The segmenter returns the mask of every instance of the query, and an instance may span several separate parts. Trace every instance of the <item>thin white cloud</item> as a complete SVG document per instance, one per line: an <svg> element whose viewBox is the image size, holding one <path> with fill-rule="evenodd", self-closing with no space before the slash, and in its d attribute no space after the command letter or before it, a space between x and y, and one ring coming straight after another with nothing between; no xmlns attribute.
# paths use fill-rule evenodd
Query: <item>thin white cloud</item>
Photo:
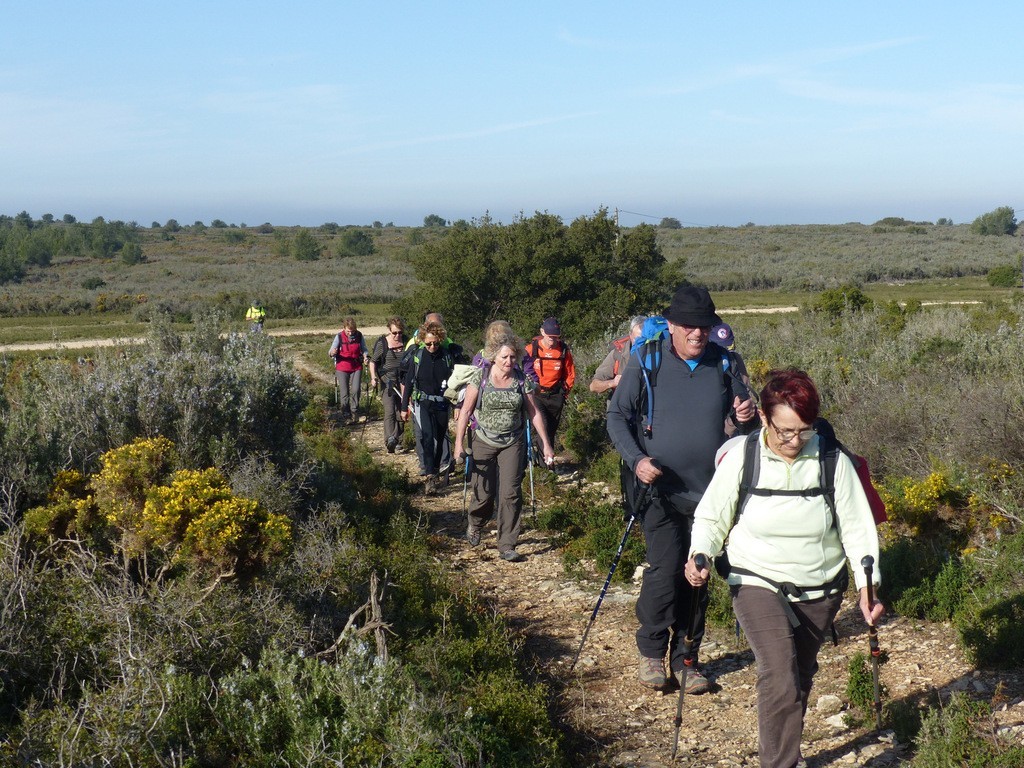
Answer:
<svg viewBox="0 0 1024 768"><path fill-rule="evenodd" d="M471 130L431 135L409 137L348 147L336 154L343 155L362 154L384 150L432 144L472 140L497 135L517 132L554 124L599 116L602 112L592 111L488 126Z"/></svg>
<svg viewBox="0 0 1024 768"><path fill-rule="evenodd" d="M917 37L908 37L864 43L856 45L801 50L757 62L740 63L713 73L695 76L673 85L645 89L644 96L673 96L709 90L732 84L756 80L779 80L789 78L809 77L808 70L827 64L860 57L882 50L897 48L915 44L922 39Z"/></svg>

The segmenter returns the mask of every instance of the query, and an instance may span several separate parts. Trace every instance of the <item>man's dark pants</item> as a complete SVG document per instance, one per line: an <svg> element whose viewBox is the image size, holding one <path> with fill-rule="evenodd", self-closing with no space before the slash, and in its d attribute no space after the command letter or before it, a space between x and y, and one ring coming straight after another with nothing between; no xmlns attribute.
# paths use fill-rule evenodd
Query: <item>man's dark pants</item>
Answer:
<svg viewBox="0 0 1024 768"><path fill-rule="evenodd" d="M684 639L687 631L695 589L684 579L683 570L690 545L690 536L696 504L679 496L662 495L655 489L643 520L643 529L647 545L647 566L635 610L640 626L636 634L638 650L643 657L663 658L666 650L670 651L671 668L674 672L682 669L685 652ZM695 658L704 634L708 592L705 588L702 592L694 637L693 650Z"/></svg>
<svg viewBox="0 0 1024 768"><path fill-rule="evenodd" d="M554 449L555 443L555 434L559 426L561 417L565 402L565 394L561 387L548 391L536 390L534 394L534 402L542 417L549 441ZM533 440L535 446L541 445L538 437Z"/></svg>

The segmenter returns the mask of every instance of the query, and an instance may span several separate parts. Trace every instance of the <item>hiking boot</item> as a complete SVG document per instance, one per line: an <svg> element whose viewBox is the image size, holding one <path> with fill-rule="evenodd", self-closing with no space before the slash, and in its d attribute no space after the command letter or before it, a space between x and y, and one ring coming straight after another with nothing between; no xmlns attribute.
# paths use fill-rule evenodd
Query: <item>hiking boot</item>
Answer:
<svg viewBox="0 0 1024 768"><path fill-rule="evenodd" d="M386 440L386 449L388 453L395 453L397 443L396 439L392 437Z"/></svg>
<svg viewBox="0 0 1024 768"><path fill-rule="evenodd" d="M638 674L639 683L647 687L660 690L666 687L667 681L663 659L659 658L651 658L640 655L639 659Z"/></svg>
<svg viewBox="0 0 1024 768"><path fill-rule="evenodd" d="M437 491L437 475L429 474L425 476L424 489L424 494L430 496L435 495Z"/></svg>
<svg viewBox="0 0 1024 768"><path fill-rule="evenodd" d="M474 547L479 546L481 539L481 535L479 529L473 528L468 528L466 534L466 538L469 544Z"/></svg>
<svg viewBox="0 0 1024 768"><path fill-rule="evenodd" d="M688 668L686 672L686 684L685 693L689 695L697 695L705 693L711 690L711 684L707 677L703 674L698 666L695 665ZM674 672L674 678L673 682L678 688L682 677L682 671Z"/></svg>
<svg viewBox="0 0 1024 768"><path fill-rule="evenodd" d="M514 549L510 549L500 554L500 558L508 562L522 562L526 560L525 556L519 553Z"/></svg>

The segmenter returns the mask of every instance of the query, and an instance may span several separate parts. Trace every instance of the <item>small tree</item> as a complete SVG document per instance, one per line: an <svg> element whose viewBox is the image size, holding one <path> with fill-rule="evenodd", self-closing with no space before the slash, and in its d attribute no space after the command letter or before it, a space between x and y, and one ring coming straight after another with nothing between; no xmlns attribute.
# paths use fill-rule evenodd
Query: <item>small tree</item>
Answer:
<svg viewBox="0 0 1024 768"><path fill-rule="evenodd" d="M676 218L672 217L666 217L661 219L658 227L669 229L680 229L682 225L680 221Z"/></svg>
<svg viewBox="0 0 1024 768"><path fill-rule="evenodd" d="M218 219L214 219L211 223L210 227L217 228L227 228L228 225L222 220Z"/></svg>
<svg viewBox="0 0 1024 768"><path fill-rule="evenodd" d="M436 214L431 214L424 217L424 227L446 227L446 220L442 217Z"/></svg>
<svg viewBox="0 0 1024 768"><path fill-rule="evenodd" d="M121 258L122 262L128 265L135 265L143 262L145 259L141 246L135 242L126 242L121 250Z"/></svg>
<svg viewBox="0 0 1024 768"><path fill-rule="evenodd" d="M1017 222L1014 209L1008 206L1003 206L976 218L971 226L971 231L976 234L985 235L1014 235L1017 228Z"/></svg>
<svg viewBox="0 0 1024 768"><path fill-rule="evenodd" d="M300 228L293 239L291 246L291 251L294 258L300 261L312 261L317 260L321 257L322 248L319 242L313 234L307 228Z"/></svg>
<svg viewBox="0 0 1024 768"><path fill-rule="evenodd" d="M337 250L337 254L342 257L355 256L368 256L374 253L375 247L373 237L365 231L360 229L347 229L342 235Z"/></svg>

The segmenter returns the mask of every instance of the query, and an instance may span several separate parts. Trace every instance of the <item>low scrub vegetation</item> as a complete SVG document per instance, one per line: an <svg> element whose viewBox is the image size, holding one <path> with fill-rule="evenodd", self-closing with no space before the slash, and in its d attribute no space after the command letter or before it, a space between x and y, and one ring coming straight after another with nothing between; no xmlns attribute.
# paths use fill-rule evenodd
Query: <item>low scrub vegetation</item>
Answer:
<svg viewBox="0 0 1024 768"><path fill-rule="evenodd" d="M57 360L8 365L2 373L0 444L5 499L0 548L0 611L6 628L0 641L0 755L5 764L167 766L390 765L559 765L568 763L547 709L547 691L524 678L518 645L500 619L479 605L432 555L427 535L407 506L407 479L372 462L341 433L324 430L326 396L303 392L269 339L257 334L220 339L213 331L182 336L165 329L143 346L100 357L85 367Z"/></svg>

